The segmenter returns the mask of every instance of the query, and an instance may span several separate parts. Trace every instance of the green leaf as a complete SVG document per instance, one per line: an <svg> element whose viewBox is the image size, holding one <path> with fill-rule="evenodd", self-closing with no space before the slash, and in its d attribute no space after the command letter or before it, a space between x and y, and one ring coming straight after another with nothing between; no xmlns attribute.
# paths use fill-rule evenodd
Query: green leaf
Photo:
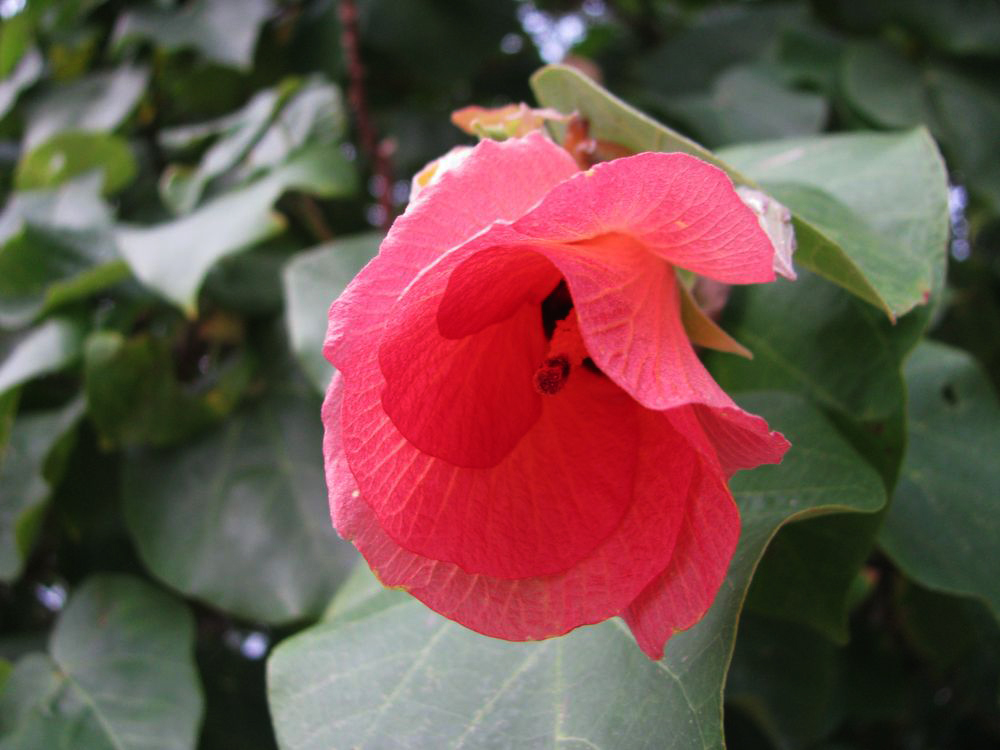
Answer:
<svg viewBox="0 0 1000 750"><path fill-rule="evenodd" d="M905 580L898 580L894 592L894 602L899 614L899 622L907 642L919 655L939 668L954 667L965 659L982 660L985 655L984 642L989 640L1000 641L1000 631L996 620L986 606L979 600L944 594L932 591Z"/></svg>
<svg viewBox="0 0 1000 750"><path fill-rule="evenodd" d="M139 453L128 460L123 471L123 501L127 524L144 562L155 575L187 595L238 616L267 623L282 623L320 614L354 557L351 547L337 538L329 519L321 453L322 433L317 399L302 389L275 391L258 403L235 413L222 427L194 441L165 451Z"/></svg>
<svg viewBox="0 0 1000 750"><path fill-rule="evenodd" d="M776 54L778 67L789 80L821 91L828 96L835 94L839 75L839 65L846 45L843 39L834 31L816 23L784 30L778 39Z"/></svg>
<svg viewBox="0 0 1000 750"><path fill-rule="evenodd" d="M928 321L928 308L909 314L894 326L873 308L809 272L802 272L796 282L779 282L735 290L721 324L755 353L752 363L713 353L706 355L709 367L721 385L731 392L769 387L797 391L831 411L839 429L882 475L884 487L894 487L905 443L901 363ZM838 643L846 642L851 588L861 566L872 551L882 516L818 518L787 526L778 534L759 567L746 605L754 611L809 626Z"/></svg>
<svg viewBox="0 0 1000 750"><path fill-rule="evenodd" d="M178 129L160 139L176 144L217 134L221 136L205 152L196 169L175 166L167 170L161 183L161 192L165 200L178 213L187 213L193 209L212 180L230 173L227 182L241 182L260 171L278 166L306 145L332 145L342 136L345 123L343 108L338 88L318 78L302 81L288 79L277 87L259 92L238 112L215 121Z"/></svg>
<svg viewBox="0 0 1000 750"><path fill-rule="evenodd" d="M841 80L841 91L851 105L867 118L881 126L889 128L910 128L923 124L929 125L932 117L920 69L906 58L884 44L870 43L855 43L848 46L842 59Z"/></svg>
<svg viewBox="0 0 1000 750"><path fill-rule="evenodd" d="M205 152L196 168L170 166L161 178L160 191L166 203L177 213L189 213L200 200L203 190L211 180L234 168L253 146L260 139L288 94L287 88L276 88L257 92L244 107L230 115L208 122L184 126L160 133L160 143L169 148L188 148L193 144L215 136L219 136Z"/></svg>
<svg viewBox="0 0 1000 750"><path fill-rule="evenodd" d="M99 197L100 179L99 175L88 175L71 181L55 189L16 193L0 217L0 325L19 327L60 306L104 289L128 276L128 268L119 258L111 232L112 221L110 209Z"/></svg>
<svg viewBox="0 0 1000 750"><path fill-rule="evenodd" d="M245 249L281 230L285 221L271 210L272 204L287 190L296 190L328 197L346 194L354 189L355 177L351 166L336 147L318 147L301 150L296 157L249 185L218 197L187 216L148 228L120 228L116 235L122 253L138 278L193 317L195 311L197 294L208 271L222 258Z"/></svg>
<svg viewBox="0 0 1000 750"><path fill-rule="evenodd" d="M811 93L792 90L757 68L749 65L733 67L718 77L713 84L711 92L672 97L662 103L663 110L689 126L709 144L717 145L815 134L821 130L827 117L827 106L824 97Z"/></svg>
<svg viewBox="0 0 1000 750"><path fill-rule="evenodd" d="M280 313L284 305L284 296L282 286L282 270L290 256L301 250L301 244L295 236L290 234L264 243L246 252L224 258L209 272L203 285L201 295L205 305L244 317L269 317Z"/></svg>
<svg viewBox="0 0 1000 750"><path fill-rule="evenodd" d="M912 35L942 50L958 55L974 55L996 57L1000 48L1000 7L990 1L980 2L941 3L937 0L882 0L878 4L863 0L839 0L831 6L831 20L838 25L864 33L878 31L881 26L896 33L905 31L908 42ZM914 38L910 44L919 44Z"/></svg>
<svg viewBox="0 0 1000 750"><path fill-rule="evenodd" d="M129 277L129 270L126 264L118 259L95 263L81 251L82 240L87 236L47 230L27 226L0 248L0 273L10 268L12 272L0 277L0 323L9 326L22 326L66 304L99 292Z"/></svg>
<svg viewBox="0 0 1000 750"><path fill-rule="evenodd" d="M678 151L690 154L726 170L734 182L753 185L751 181L730 167L712 153L692 140L661 124L619 99L575 69L559 65L547 65L531 76L531 87L539 103L567 114L577 112L590 121L590 135L596 138L615 142L634 152L653 151ZM563 126L551 122L549 126L562 138Z"/></svg>
<svg viewBox="0 0 1000 750"><path fill-rule="evenodd" d="M127 275L127 268L120 262L111 232L113 219L111 209L100 197L100 175L88 174L72 180L54 189L16 192L0 216L0 324L19 327L42 313L116 282Z"/></svg>
<svg viewBox="0 0 1000 750"><path fill-rule="evenodd" d="M346 115L339 88L319 77L312 77L290 88L290 96L277 114L274 120L246 156L246 168L248 172L275 167L287 160L289 156L307 144L319 144L330 145L337 142L343 137L346 126Z"/></svg>
<svg viewBox="0 0 1000 750"><path fill-rule="evenodd" d="M9 441L14 419L18 406L20 393L17 388L7 390L7 391L0 395L0 465L2 463Z"/></svg>
<svg viewBox="0 0 1000 750"><path fill-rule="evenodd" d="M20 575L35 538L42 512L47 503L53 487L58 481L64 468L64 459L73 435L72 431L83 413L83 401L76 399L60 409L19 415L14 421L9 442L0 456L0 581L11 582Z"/></svg>
<svg viewBox="0 0 1000 750"><path fill-rule="evenodd" d="M121 17L115 31L115 44L137 37L150 39L166 50L193 48L206 58L220 64L242 69L250 68L260 27L273 12L270 0L196 0L176 9L147 8L131 10Z"/></svg>
<svg viewBox="0 0 1000 750"><path fill-rule="evenodd" d="M761 393L744 404L789 436L794 446L781 464L738 475L732 485L742 516L743 532L727 578L705 620L669 641L663 662L651 662L642 655L623 624L616 620L540 643L520 644L484 638L438 616L404 594L388 595L374 583L370 591L382 601L371 607L355 592L327 622L281 643L269 662L269 694L279 745L285 750L386 745L444 748L575 746L593 748L722 748L722 691L742 602L754 568L773 533L790 519L831 512L876 510L885 498L879 478L816 411L794 396Z"/></svg>
<svg viewBox="0 0 1000 750"><path fill-rule="evenodd" d="M633 151L684 151L725 169L734 182L762 187L788 206L794 214L799 249L795 260L881 308L893 319L927 300L937 268L943 266L948 228L946 172L935 145L923 130L900 134L855 134L786 141L729 149L716 155L627 105L578 72L563 66L547 66L532 76L532 87L540 103L565 112L579 112L590 121L593 136L616 142Z"/></svg>
<svg viewBox="0 0 1000 750"><path fill-rule="evenodd" d="M34 38L34 15L28 7L22 7L10 17L4 19L4 23L0 27L0 77L11 75L19 61L23 60Z"/></svg>
<svg viewBox="0 0 1000 750"><path fill-rule="evenodd" d="M124 121L136 106L147 86L149 75L147 69L140 67L124 66L112 71L92 74L71 82L52 88L33 102L28 109L23 143L26 149L33 149L58 133L68 130L85 131L111 131Z"/></svg>
<svg viewBox="0 0 1000 750"><path fill-rule="evenodd" d="M84 175L55 189L15 192L0 215L0 242L5 242L26 224L76 232L93 231L109 227L113 220L111 208L100 198L100 178L96 175ZM92 253L96 256L106 254L106 248L102 247Z"/></svg>
<svg viewBox="0 0 1000 750"><path fill-rule="evenodd" d="M748 594L746 605L747 610L807 626L836 644L846 644L849 639L848 621L855 583L863 565L870 556L881 521L882 515L845 514L804 520L782 528L771 543L758 568Z"/></svg>
<svg viewBox="0 0 1000 750"><path fill-rule="evenodd" d="M901 478L881 535L881 545L903 571L920 584L935 590L978 597L1000 618L1000 581L996 574L996 544L1000 534L1000 517L996 512L996 499L1000 494L1000 479L995 466L995 447L1000 444L1000 407L990 382L968 354L937 343L925 342L917 348L904 369L909 390L908 421L909 443Z"/></svg>
<svg viewBox="0 0 1000 750"><path fill-rule="evenodd" d="M359 560L346 580L339 588L323 615L322 620L331 623L335 622L341 624L361 619L404 601L408 601L409 597L401 590L382 587L363 559Z"/></svg>
<svg viewBox="0 0 1000 750"><path fill-rule="evenodd" d="M996 132L1000 124L1000 100L994 91L958 70L933 63L917 64L885 44L853 44L844 58L841 76L843 95L850 106L870 121L884 127L912 127L923 123L940 140L951 167L975 193L991 202L994 210L1000 210L1000 167L992 156Z"/></svg>
<svg viewBox="0 0 1000 750"><path fill-rule="evenodd" d="M88 579L73 595L57 624L50 643L50 655L33 653L20 659L0 700L0 750L37 750L41 748L72 748L82 750L193 750L202 712L202 695L193 659L194 621L187 609L171 597L134 578L117 575L103 575Z"/></svg>
<svg viewBox="0 0 1000 750"><path fill-rule="evenodd" d="M685 332L693 345L738 355L750 359L754 358L752 353L744 347L719 326L717 322L702 309L690 290L682 282L678 286L680 293L680 312L682 322Z"/></svg>
<svg viewBox="0 0 1000 750"><path fill-rule="evenodd" d="M343 290L360 269L377 253L382 237L380 233L369 233L334 241L294 257L285 267L283 275L285 294L286 322L292 349L311 381L321 393L325 392L334 371L323 355L323 345L327 324L327 312L331 303Z"/></svg>
<svg viewBox="0 0 1000 750"><path fill-rule="evenodd" d="M0 247L0 323L9 326L21 326L63 305L98 292L128 277L128 267L124 262L108 258L102 261L87 254L100 246L87 246L86 241L93 233L66 232L26 225Z"/></svg>
<svg viewBox="0 0 1000 750"><path fill-rule="evenodd" d="M971 191L989 202L994 213L1000 213L1000 162L994 158L996 134L1000 126L1000 98L995 91L978 84L967 77L940 67L931 67L925 74L933 106L938 113L939 126L935 134L941 139L953 169L967 182Z"/></svg>
<svg viewBox="0 0 1000 750"><path fill-rule="evenodd" d="M784 30L798 27L806 16L805 8L792 5L728 5L717 7L708 7L677 29L671 29L667 41L638 61L638 72L643 89L669 97L708 90L716 77L734 66L761 59Z"/></svg>
<svg viewBox="0 0 1000 750"><path fill-rule="evenodd" d="M245 355L234 357L215 372L210 382L183 384L178 381L169 339L141 334L127 339L117 332L101 331L87 337L84 356L84 385L89 413L106 447L144 445L167 445L183 440L218 422L231 412L248 385L253 371L252 364Z"/></svg>
<svg viewBox="0 0 1000 750"><path fill-rule="evenodd" d="M105 133L92 133L77 131L65 131L54 136L26 154L19 163L15 177L15 184L18 190L29 190L56 186L72 178L96 169L100 170L103 176L102 193L109 194L116 192L133 180L137 170L137 165L127 142L122 138Z"/></svg>
<svg viewBox="0 0 1000 750"><path fill-rule="evenodd" d="M208 121L162 128L157 135L158 144L166 151L185 151L197 148L214 138L238 145L237 151L244 151L260 134L272 118L281 101L281 97L289 92L282 88L274 87L256 92L239 110ZM221 156L211 160L231 161L228 148Z"/></svg>
<svg viewBox="0 0 1000 750"><path fill-rule="evenodd" d="M805 628L777 620L746 614L742 619L726 687L726 702L739 708L753 718L777 748L811 747L836 728L844 713L839 694L842 689L842 657L833 644Z"/></svg>
<svg viewBox="0 0 1000 750"><path fill-rule="evenodd" d="M895 327L878 311L813 274L803 271L795 282L780 279L773 283L735 290L722 322L724 329L754 353L753 361L709 352L705 358L718 383L731 392L769 388L796 391L829 408L833 408L861 422L887 418L900 405L902 394L900 363L911 342L909 318Z"/></svg>
<svg viewBox="0 0 1000 750"><path fill-rule="evenodd" d="M22 56L10 74L0 80L0 121L12 109L22 91L36 82L41 75L44 65L44 60L40 52L33 48ZM2 41L4 34L0 31L0 41ZM0 70L4 66L0 65Z"/></svg>
<svg viewBox="0 0 1000 750"><path fill-rule="evenodd" d="M884 310L894 319L928 300L937 276L942 275L948 232L947 174L934 142L923 129L897 134L856 133L738 147L722 151L719 156L744 171L795 213L799 247L795 260ZM834 251L839 246L843 257Z"/></svg>
<svg viewBox="0 0 1000 750"><path fill-rule="evenodd" d="M11 350L0 365L0 395L14 387L40 376L57 371L75 361L81 355L83 339L83 330L79 324L68 319L51 319L26 333Z"/></svg>

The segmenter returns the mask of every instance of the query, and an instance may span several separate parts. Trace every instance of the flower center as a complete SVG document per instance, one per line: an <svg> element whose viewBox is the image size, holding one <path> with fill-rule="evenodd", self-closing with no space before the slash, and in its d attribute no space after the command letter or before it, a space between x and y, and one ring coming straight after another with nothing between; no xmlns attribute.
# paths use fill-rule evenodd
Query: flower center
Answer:
<svg viewBox="0 0 1000 750"><path fill-rule="evenodd" d="M580 333L575 310L571 308L565 318L556 322L551 336L548 353L534 374L533 381L535 389L543 395L555 395L564 387L573 369L589 361L589 356Z"/></svg>
<svg viewBox="0 0 1000 750"><path fill-rule="evenodd" d="M554 357L546 358L536 371L533 377L533 382L537 391L544 395L553 395L562 389L569 375L571 367L569 362L565 356L558 355Z"/></svg>

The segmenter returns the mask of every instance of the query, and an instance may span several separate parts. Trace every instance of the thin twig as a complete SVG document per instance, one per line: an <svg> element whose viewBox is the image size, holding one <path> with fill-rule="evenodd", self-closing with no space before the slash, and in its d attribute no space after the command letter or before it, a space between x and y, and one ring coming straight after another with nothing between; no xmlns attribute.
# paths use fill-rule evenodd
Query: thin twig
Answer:
<svg viewBox="0 0 1000 750"><path fill-rule="evenodd" d="M365 70L361 60L357 5L355 0L339 0L339 16L342 28L341 38L349 77L348 99L354 116L362 149L371 163L378 185L378 199L383 212L383 229L387 230L393 219L392 186L392 171L388 156L390 149L389 143L380 143L369 114L364 87Z"/></svg>

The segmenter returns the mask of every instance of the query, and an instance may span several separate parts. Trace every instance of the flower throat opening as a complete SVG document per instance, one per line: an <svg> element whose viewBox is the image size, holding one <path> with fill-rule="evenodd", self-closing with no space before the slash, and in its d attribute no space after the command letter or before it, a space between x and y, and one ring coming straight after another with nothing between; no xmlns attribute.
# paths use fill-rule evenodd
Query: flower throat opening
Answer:
<svg viewBox="0 0 1000 750"><path fill-rule="evenodd" d="M533 376L533 384L537 392L543 395L555 395L563 389L574 369L583 366L595 373L602 374L589 356L580 333L572 299L565 281L561 281L542 303L542 325L546 338L550 341L548 352Z"/></svg>

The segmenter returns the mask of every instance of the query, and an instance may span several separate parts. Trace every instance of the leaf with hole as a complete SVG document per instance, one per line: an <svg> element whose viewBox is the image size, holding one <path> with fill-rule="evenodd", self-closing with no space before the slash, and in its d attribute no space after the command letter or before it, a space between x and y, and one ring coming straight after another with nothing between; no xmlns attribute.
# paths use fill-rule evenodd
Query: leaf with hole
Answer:
<svg viewBox="0 0 1000 750"><path fill-rule="evenodd" d="M1000 479L995 466L996 448L1000 443L1000 406L990 381L967 353L933 342L924 342L916 350L904 369L909 391L908 418L908 446L902 474L880 538L883 548L903 571L923 586L949 593L973 596L985 602L996 618L1000 619L1000 581L996 574L1000 518L996 511L996 499L1000 494Z"/></svg>

